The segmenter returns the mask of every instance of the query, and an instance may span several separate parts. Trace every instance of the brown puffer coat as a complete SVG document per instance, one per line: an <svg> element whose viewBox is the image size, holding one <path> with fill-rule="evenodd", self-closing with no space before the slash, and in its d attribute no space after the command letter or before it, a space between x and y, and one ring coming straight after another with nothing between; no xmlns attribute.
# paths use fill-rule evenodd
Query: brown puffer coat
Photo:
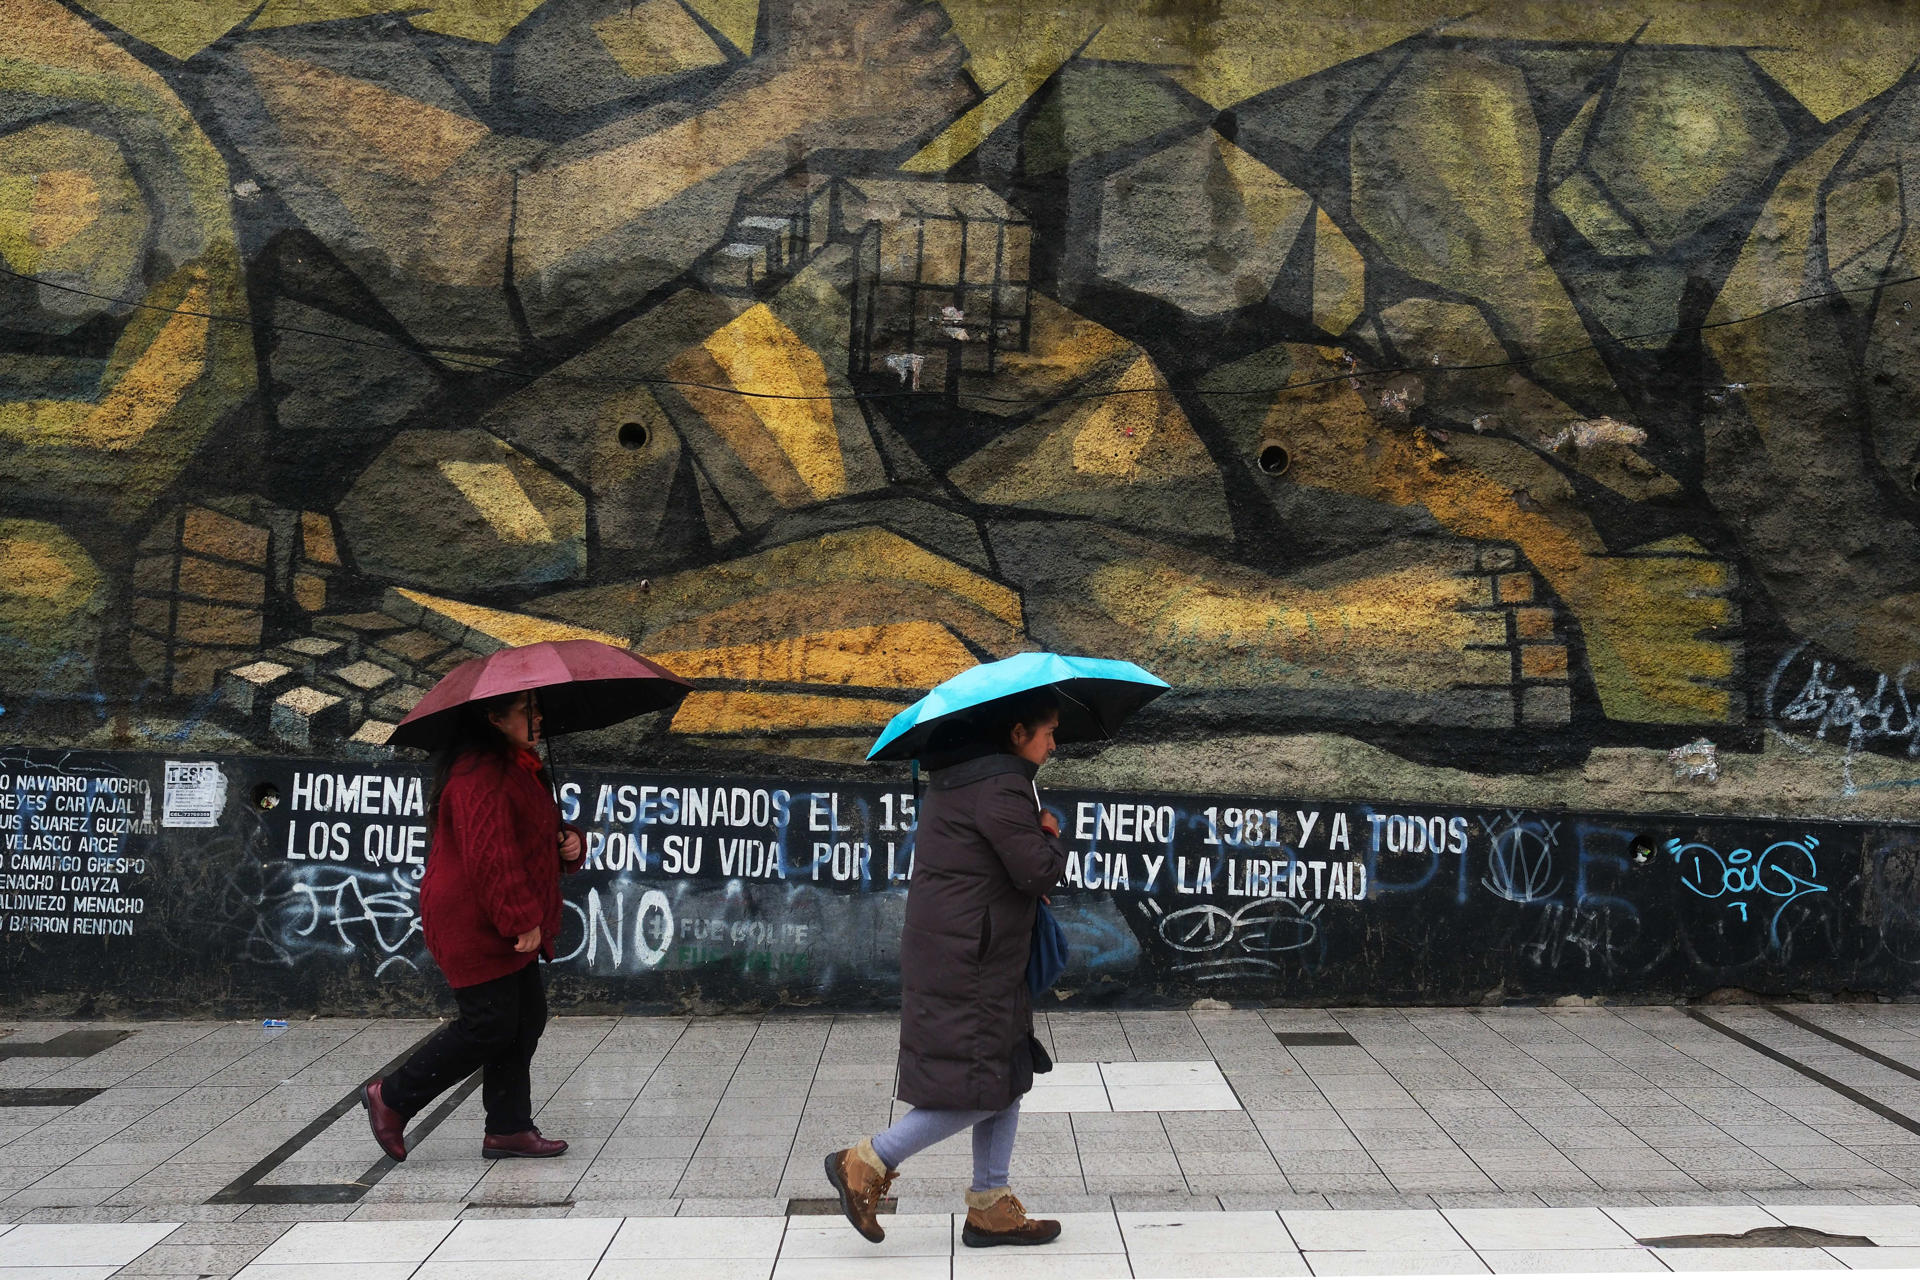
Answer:
<svg viewBox="0 0 1920 1280"><path fill-rule="evenodd" d="M1037 899L1055 886L1067 860L1063 847L1040 827L1032 781L1037 766L1010 754L993 754L935 772L921 813L901 944L903 1000L898 1097L911 1105L936 1109L1002 1110L1033 1087L1032 1063L1028 1043L1033 1018L1025 977Z"/></svg>

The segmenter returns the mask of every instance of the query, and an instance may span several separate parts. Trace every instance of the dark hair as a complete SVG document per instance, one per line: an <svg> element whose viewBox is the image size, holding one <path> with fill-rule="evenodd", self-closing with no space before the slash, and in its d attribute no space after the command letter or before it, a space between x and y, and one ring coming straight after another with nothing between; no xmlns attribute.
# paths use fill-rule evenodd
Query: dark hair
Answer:
<svg viewBox="0 0 1920 1280"><path fill-rule="evenodd" d="M981 735L998 750L1013 752L1012 732L1016 726L1023 726L1031 731L1061 711L1061 699L1052 686L1043 686L998 700L983 707L979 722Z"/></svg>
<svg viewBox="0 0 1920 1280"><path fill-rule="evenodd" d="M429 821L437 821L438 805L443 791L457 763L470 754L489 754L504 759L510 758L514 749L513 744L489 717L509 710L522 696L532 697L530 693L515 692L461 705L455 713L454 731L447 741L431 758L433 773L428 809ZM544 767L539 775L545 781Z"/></svg>

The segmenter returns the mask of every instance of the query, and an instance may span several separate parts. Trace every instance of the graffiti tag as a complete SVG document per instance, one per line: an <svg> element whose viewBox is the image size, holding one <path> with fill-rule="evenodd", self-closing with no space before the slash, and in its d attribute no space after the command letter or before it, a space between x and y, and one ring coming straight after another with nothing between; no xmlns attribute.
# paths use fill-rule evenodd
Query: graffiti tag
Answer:
<svg viewBox="0 0 1920 1280"><path fill-rule="evenodd" d="M1681 870L1681 886L1706 899L1726 899L1729 910L1737 910L1742 921L1750 920L1750 907L1772 904L1774 908L1769 924L1769 940L1776 948L1781 945L1779 923L1786 908L1802 896L1829 891L1820 881L1815 851L1820 841L1809 834L1797 840L1777 841L1756 854L1749 848L1737 848L1724 855L1710 845L1669 840L1665 847Z"/></svg>

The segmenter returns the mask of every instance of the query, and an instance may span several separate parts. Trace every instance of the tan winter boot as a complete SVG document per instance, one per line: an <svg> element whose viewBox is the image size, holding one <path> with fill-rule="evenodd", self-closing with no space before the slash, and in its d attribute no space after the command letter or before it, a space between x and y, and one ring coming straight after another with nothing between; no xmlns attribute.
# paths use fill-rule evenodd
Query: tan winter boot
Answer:
<svg viewBox="0 0 1920 1280"><path fill-rule="evenodd" d="M1061 1234L1061 1225L1058 1221L1030 1219L1023 1206L1007 1187L980 1192L970 1191L966 1193L968 1212L961 1239L967 1247L980 1248L1001 1245L1042 1245L1054 1241Z"/></svg>
<svg viewBox="0 0 1920 1280"><path fill-rule="evenodd" d="M869 1140L863 1140L856 1147L835 1152L825 1158L826 1175L837 1192L842 1210L849 1221L867 1240L879 1244L886 1235L877 1220L879 1206L897 1175L897 1170L889 1170L878 1156Z"/></svg>

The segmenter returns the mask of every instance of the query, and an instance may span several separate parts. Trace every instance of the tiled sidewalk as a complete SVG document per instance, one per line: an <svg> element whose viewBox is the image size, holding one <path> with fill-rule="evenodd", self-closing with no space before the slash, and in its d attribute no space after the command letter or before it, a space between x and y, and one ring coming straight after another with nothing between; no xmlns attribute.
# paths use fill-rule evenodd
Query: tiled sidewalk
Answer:
<svg viewBox="0 0 1920 1280"><path fill-rule="evenodd" d="M972 1250L960 1245L957 1215L915 1214L888 1217L886 1242L870 1245L839 1219L759 1217L434 1219L279 1224L144 1224L30 1225L0 1229L0 1280L101 1280L237 1273L237 1280L633 1280L698 1277L704 1280L986 1280L1010 1275L1035 1280L1289 1276L1350 1276L1892 1269L1920 1266L1920 1209L1908 1206L1688 1208L1215 1211L1192 1213L1106 1211L1064 1214L1061 1240L1043 1249ZM1873 1246L1817 1248L1648 1248L1640 1239L1787 1225L1869 1238Z"/></svg>
<svg viewBox="0 0 1920 1280"><path fill-rule="evenodd" d="M1017 1267L1026 1275L1127 1274L1145 1258L1254 1253L1264 1274L1426 1264L1556 1270L1594 1245L1561 1219L1473 1214L1569 1207L1607 1239L1608 1265L1911 1265L1920 1236L1876 1239L1870 1259L1816 1248L1707 1250L1696 1261L1648 1251L1628 1211L1680 1205L1775 1214L1869 1212L1887 1232L1920 1210L1920 1008L1849 1005L1687 1010L1664 1008L1051 1013L1039 1028L1061 1068L1030 1097L1016 1152L1013 1183L1034 1212L1069 1216L1072 1238L1047 1251L966 1251L951 1263L950 1221L969 1168L965 1134L915 1159L899 1181L898 1248L927 1249L943 1274ZM350 1091L431 1031L430 1021L318 1020L275 1031L234 1023L20 1024L0 1042L0 1221L24 1224L0 1239L0 1272L50 1223L186 1223L127 1273L230 1277L254 1260L289 1224L376 1220L448 1224L509 1216L555 1221L647 1219L647 1231L770 1241L748 1264L802 1275L807 1248L870 1247L797 1201L826 1195L820 1157L889 1122L897 1022L891 1017L797 1015L750 1018L557 1018L535 1063L539 1124L574 1147L555 1162L482 1162L477 1094L421 1118L411 1159L398 1167L379 1159ZM390 1265L440 1277L431 1248ZM568 1262L608 1267L646 1261L603 1250ZM1370 1258L1349 1259L1328 1240L1367 1240ZM1337 1210L1349 1226L1317 1228L1314 1213ZM1041 1255L1081 1261L1029 1273ZM1413 1218L1354 1218L1361 1211L1412 1211ZM729 1236L712 1218L758 1222Z"/></svg>

